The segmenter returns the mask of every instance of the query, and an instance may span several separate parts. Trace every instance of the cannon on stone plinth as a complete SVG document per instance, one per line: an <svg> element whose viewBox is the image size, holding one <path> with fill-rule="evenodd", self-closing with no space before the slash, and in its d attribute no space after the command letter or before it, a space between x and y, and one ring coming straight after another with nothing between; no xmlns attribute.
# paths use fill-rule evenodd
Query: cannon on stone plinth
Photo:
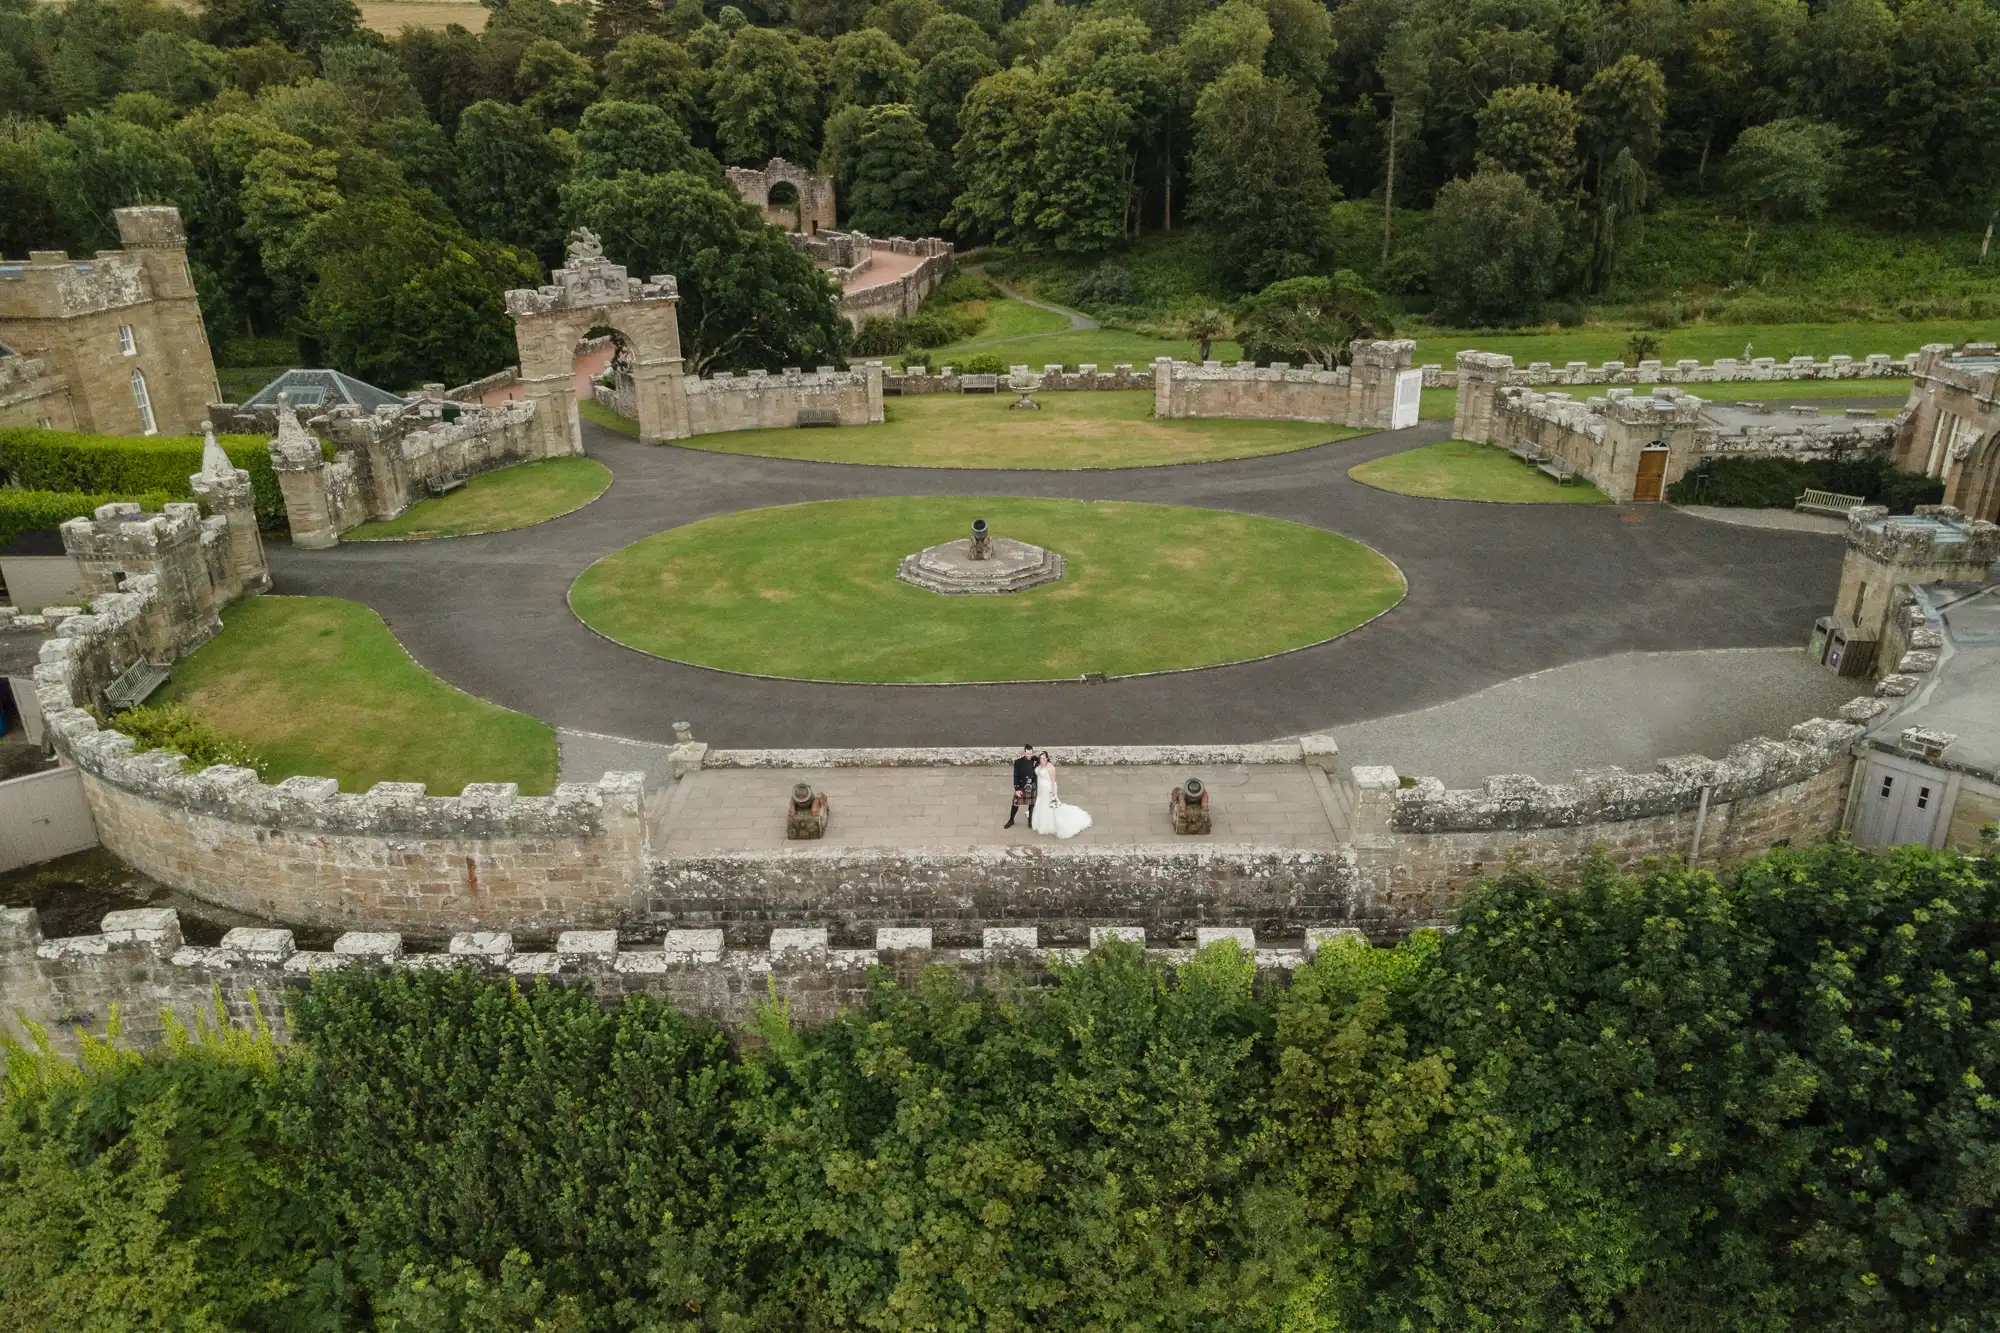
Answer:
<svg viewBox="0 0 2000 1333"><path fill-rule="evenodd" d="M816 793L809 784L802 782L794 785L788 805L786 836L788 840L816 840L824 837L830 813L827 797L821 793Z"/></svg>
<svg viewBox="0 0 2000 1333"><path fill-rule="evenodd" d="M1170 791L1169 812L1175 833L1185 835L1206 835L1212 832L1209 792L1199 778L1190 778Z"/></svg>

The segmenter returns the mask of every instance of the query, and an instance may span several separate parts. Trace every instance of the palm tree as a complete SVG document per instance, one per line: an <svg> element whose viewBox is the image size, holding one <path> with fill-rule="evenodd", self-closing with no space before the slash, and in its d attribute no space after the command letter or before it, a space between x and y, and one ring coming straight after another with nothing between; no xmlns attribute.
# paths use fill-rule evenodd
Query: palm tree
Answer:
<svg viewBox="0 0 2000 1333"><path fill-rule="evenodd" d="M1212 307L1201 310L1188 318L1183 325L1184 336L1197 342L1199 351L1198 360L1206 362L1210 357L1212 345L1215 341L1230 336L1231 322L1226 312Z"/></svg>

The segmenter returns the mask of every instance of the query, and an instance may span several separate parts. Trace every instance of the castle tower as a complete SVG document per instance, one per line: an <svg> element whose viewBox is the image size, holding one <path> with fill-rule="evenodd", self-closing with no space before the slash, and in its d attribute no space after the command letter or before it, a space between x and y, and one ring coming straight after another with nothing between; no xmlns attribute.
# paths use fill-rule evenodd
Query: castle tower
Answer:
<svg viewBox="0 0 2000 1333"><path fill-rule="evenodd" d="M216 594L202 550L202 523L198 504L170 502L160 514L143 513L137 503L117 502L97 507L92 518L74 518L60 525L65 548L78 567L86 597L121 591L135 578L148 574L156 577L164 641L151 646L162 655L179 657L220 631Z"/></svg>
<svg viewBox="0 0 2000 1333"><path fill-rule="evenodd" d="M211 422L202 422L204 438L202 470L190 477L191 491L210 513L209 523L221 519L224 554L220 584L223 600L268 591L271 582L256 515L254 491L249 472L232 464L218 442Z"/></svg>
<svg viewBox="0 0 2000 1333"><path fill-rule="evenodd" d="M2000 525L1980 520L1966 520L1955 507L1941 506L1919 506L1914 515L1891 517L1884 506L1858 506L1848 511L1847 543L1834 615L1851 640L1878 641L1884 637L1894 589L1903 584L1981 583L2000 555Z"/></svg>
<svg viewBox="0 0 2000 1333"><path fill-rule="evenodd" d="M326 478L326 464L319 441L303 429L289 404L281 400L276 416L277 436L268 443L269 454L286 503L292 545L305 549L326 549L338 544L338 532Z"/></svg>

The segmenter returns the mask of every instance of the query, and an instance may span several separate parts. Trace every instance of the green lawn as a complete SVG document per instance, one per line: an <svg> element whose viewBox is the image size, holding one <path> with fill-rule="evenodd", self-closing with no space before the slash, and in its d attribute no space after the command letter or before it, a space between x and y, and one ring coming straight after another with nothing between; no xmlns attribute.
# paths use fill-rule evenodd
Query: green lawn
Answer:
<svg viewBox="0 0 2000 1333"><path fill-rule="evenodd" d="M1604 503L1608 499L1597 488L1580 479L1564 485L1499 448L1455 439L1378 458L1349 469L1351 478L1380 489L1429 498L1525 503Z"/></svg>
<svg viewBox="0 0 2000 1333"><path fill-rule="evenodd" d="M1878 352L1900 357L1928 343L1991 340L2000 333L2000 324L1986 320L1828 323L1814 324L1696 324L1650 334L1661 341L1661 360L1693 359L1708 363L1723 357L1741 358L1748 343L1753 357L1771 356L1782 362L1807 353L1821 359L1840 353L1859 359ZM1597 365L1609 360L1626 360L1625 346L1633 330L1610 328L1584 328L1540 333L1418 333L1414 364L1454 365L1457 351L1469 349L1512 355L1520 368L1541 360L1559 366L1574 359Z"/></svg>
<svg viewBox="0 0 2000 1333"><path fill-rule="evenodd" d="M1040 411L1013 410L1014 394L938 394L886 399L884 425L819 429L769 429L706 434L678 442L688 447L721 452L882 465L1030 469L1123 468L1254 456L1289 451L1363 434L1349 427L1300 422L1153 418L1151 390L1065 391L1037 395Z"/></svg>
<svg viewBox="0 0 2000 1333"><path fill-rule="evenodd" d="M1025 364L1037 369L1059 363L1072 368L1082 364L1094 364L1106 371L1121 363L1143 368L1162 355L1193 361L1199 349L1193 342L1161 339L1125 330L1103 328L1069 331L1065 317L1018 301L1002 300L987 303L988 322L974 338L928 352L932 366L961 365L967 357L982 354L1000 356L1010 365ZM1239 345L1224 341L1211 348L1211 358L1232 362L1241 356Z"/></svg>
<svg viewBox="0 0 2000 1333"><path fill-rule="evenodd" d="M256 747L268 761L267 782L297 775L333 777L344 791L363 791L380 781L425 782L433 795L456 795L468 782L517 782L525 795L551 792L559 769L554 731L541 721L460 692L414 662L373 609L334 598L264 596L242 600L223 610L224 631L177 665L160 701L181 701L217 728Z"/></svg>
<svg viewBox="0 0 2000 1333"><path fill-rule="evenodd" d="M616 432L637 439L640 433L638 422L593 399L583 399L577 403L579 415L584 419Z"/></svg>
<svg viewBox="0 0 2000 1333"><path fill-rule="evenodd" d="M1401 600L1406 585L1395 566L1376 552L1338 534L1289 522L1228 512L1117 502L945 497L831 501L742 512L667 530L613 553L584 572L571 589L570 604L580 619L611 638L649 653L727 670L852 682L950 682L1116 675L1235 661L1314 643L1359 625ZM902 556L966 533L975 517L987 518L995 534L1049 546L1067 558L1067 578L1009 596L945 596L895 580Z"/></svg>
<svg viewBox="0 0 2000 1333"><path fill-rule="evenodd" d="M441 498L422 500L392 520L365 523L341 535L345 541L421 540L499 531L529 526L574 511L595 499L611 485L612 474L603 464L585 457L566 457L519 464L471 478L464 487Z"/></svg>

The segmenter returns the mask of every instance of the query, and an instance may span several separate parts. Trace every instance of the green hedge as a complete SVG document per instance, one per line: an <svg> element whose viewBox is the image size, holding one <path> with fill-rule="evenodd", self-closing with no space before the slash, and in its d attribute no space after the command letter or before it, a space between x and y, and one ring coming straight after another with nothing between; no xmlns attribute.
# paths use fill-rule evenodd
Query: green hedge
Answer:
<svg viewBox="0 0 2000 1333"><path fill-rule="evenodd" d="M199 437L121 437L23 427L0 430L0 474L13 485L30 491L98 493L124 495L162 493L174 499L191 499L189 480L201 467L202 442ZM260 526L281 527L286 517L282 493L271 465L265 436L229 435L219 439L233 464L250 472Z"/></svg>
<svg viewBox="0 0 2000 1333"><path fill-rule="evenodd" d="M136 501L149 511L157 511L175 497L164 493L121 494L41 491L0 488L0 546L4 546L22 533L57 528L66 519L90 515L98 505L115 501Z"/></svg>
<svg viewBox="0 0 2000 1333"><path fill-rule="evenodd" d="M1880 454L1869 454L1845 459L1796 460L1770 457L1712 459L1668 488L1667 499L1675 503L1697 503L1721 507L1790 508L1801 493L1809 488L1862 496L1867 503L1885 505L1894 513L1909 514L1915 505L1937 503L1943 498L1943 481L1900 471Z"/></svg>

